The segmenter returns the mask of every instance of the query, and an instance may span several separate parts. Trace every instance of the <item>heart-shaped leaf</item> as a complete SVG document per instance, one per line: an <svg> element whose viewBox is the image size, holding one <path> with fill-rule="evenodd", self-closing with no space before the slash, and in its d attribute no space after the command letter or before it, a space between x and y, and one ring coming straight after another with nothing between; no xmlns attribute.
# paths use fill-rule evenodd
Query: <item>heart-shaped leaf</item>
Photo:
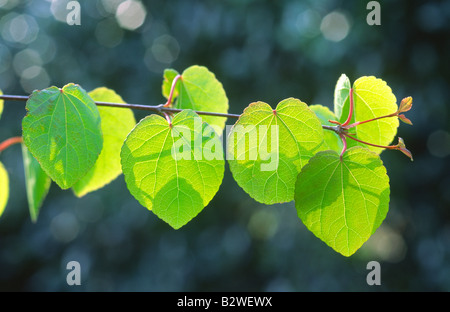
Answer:
<svg viewBox="0 0 450 312"><path fill-rule="evenodd" d="M360 248L382 223L388 211L390 190L389 185L389 179L380 157L366 148L354 147L347 150L341 159L338 153L331 151L325 151L317 153L302 170L298 177L295 192L295 204L299 217L310 231L332 248L345 256L350 256Z"/></svg>
<svg viewBox="0 0 450 312"><path fill-rule="evenodd" d="M128 136L122 148L121 156L122 168L129 191L142 205L153 211L156 215L176 229L180 228L192 219L207 205L217 192L222 181L224 173L224 164L222 144L217 133L192 110L184 110L174 116L170 123L159 115L151 115L140 121Z"/></svg>
<svg viewBox="0 0 450 312"><path fill-rule="evenodd" d="M24 144L22 144L22 154L24 166L25 177L27 196L31 220L36 223L39 213L40 209L47 195L51 185L51 180L43 170L37 160L33 157Z"/></svg>
<svg viewBox="0 0 450 312"><path fill-rule="evenodd" d="M100 116L97 108L93 101L80 86L71 83L62 88L52 87L39 91L34 91L27 101L26 108L28 112L22 122L24 142L30 152L39 162L43 170L63 189L69 189L93 167L102 149L103 141L102 137Z"/></svg>
<svg viewBox="0 0 450 312"><path fill-rule="evenodd" d="M132 109L112 107L100 106L98 108L101 119L101 125L103 136L103 148L93 168L72 187L77 197L81 197L88 193L96 190L104 186L118 177L122 172L120 160L120 156L121 148L128 134L136 124ZM104 87L101 87L89 92L89 96L95 101L102 102L125 103L121 97L112 90Z"/></svg>
<svg viewBox="0 0 450 312"><path fill-rule="evenodd" d="M295 182L301 169L315 153L323 148L324 133L319 120L306 104L297 99L289 98L280 102L275 110L269 105L263 102L252 103L246 108L228 135L227 152L227 158L234 178L244 191L257 201L267 204L271 204L292 201L294 197Z"/></svg>
<svg viewBox="0 0 450 312"><path fill-rule="evenodd" d="M173 107L183 109L191 109L197 111L202 111L224 113L228 113L228 99L222 85L217 79L213 73L209 71L206 67L194 65L183 71L174 91L173 98L177 97ZM225 128L226 117L202 116L203 121L207 122L220 136ZM164 96L169 97L171 87L173 80L178 74L175 70L171 69L165 71L162 89Z"/></svg>

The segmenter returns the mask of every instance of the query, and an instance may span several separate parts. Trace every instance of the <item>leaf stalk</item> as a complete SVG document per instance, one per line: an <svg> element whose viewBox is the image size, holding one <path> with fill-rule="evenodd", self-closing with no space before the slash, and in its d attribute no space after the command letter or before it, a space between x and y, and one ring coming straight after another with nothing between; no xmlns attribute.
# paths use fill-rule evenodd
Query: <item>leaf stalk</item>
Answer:
<svg viewBox="0 0 450 312"><path fill-rule="evenodd" d="M4 151L6 149L12 145L16 144L23 143L23 138L21 137L12 137L6 140L1 143L0 144L0 153Z"/></svg>

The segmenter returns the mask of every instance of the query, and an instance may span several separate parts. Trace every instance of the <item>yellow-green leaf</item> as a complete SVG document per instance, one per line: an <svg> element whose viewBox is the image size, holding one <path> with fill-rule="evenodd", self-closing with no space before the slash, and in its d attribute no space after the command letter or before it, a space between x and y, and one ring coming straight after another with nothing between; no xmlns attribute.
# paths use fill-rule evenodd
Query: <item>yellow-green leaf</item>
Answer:
<svg viewBox="0 0 450 312"><path fill-rule="evenodd" d="M7 172L2 163L0 161L0 216L2 215L7 204L9 195L9 181Z"/></svg>
<svg viewBox="0 0 450 312"><path fill-rule="evenodd" d="M348 114L348 108L349 92L351 88L351 84L349 78L343 73L339 78L336 84L334 95L334 113L337 118L337 120L341 120L346 118Z"/></svg>
<svg viewBox="0 0 450 312"><path fill-rule="evenodd" d="M350 123L363 121L390 114L395 113L398 109L396 102L396 98L389 86L382 80L372 76L365 76L356 80L353 85L354 111ZM397 129L399 125L399 121L397 117L389 117L380 119L359 125L350 130L351 133L355 133L357 138L363 141L378 145L385 146L389 145L394 139L397 133ZM349 97L345 93L349 94L350 89L344 88L341 93L341 97L344 101L343 103L335 102L335 105L342 105L341 115L336 114L342 124L347 119L350 104ZM367 145L351 140L347 140L348 146L364 146L377 153L381 153L384 149ZM335 112L340 110L335 107Z"/></svg>
<svg viewBox="0 0 450 312"><path fill-rule="evenodd" d="M222 181L224 173L224 159L221 140L215 131L192 110L184 110L174 116L170 124L165 118L157 115L150 115L140 121L128 136L122 148L121 161L124 175L129 191L140 203L174 228L180 228L200 213L216 194Z"/></svg>
<svg viewBox="0 0 450 312"><path fill-rule="evenodd" d="M302 170L298 177L295 192L295 204L299 217L310 231L336 251L345 256L350 256L363 245L382 223L388 211L390 190L388 176L379 155L361 147L354 147L347 150L341 159L339 154L334 151L325 151L317 153Z"/></svg>
<svg viewBox="0 0 450 312"><path fill-rule="evenodd" d="M136 121L132 110L127 108L122 108L99 106L98 108L101 119L101 125L103 136L103 148L93 168L73 186L74 193L79 197L81 197L88 193L96 190L106 185L118 177L122 172L120 160L120 154L121 148L128 134L136 124ZM89 92L89 96L95 101L104 102L125 103L121 97L112 90L104 87L101 87Z"/></svg>
<svg viewBox="0 0 450 312"><path fill-rule="evenodd" d="M191 109L195 111L203 111L221 113L228 113L228 99L222 85L213 73L209 71L206 67L194 65L183 71L181 78L177 83L173 97L175 98L174 107L181 109ZM220 136L225 128L226 117L220 117L202 115L202 119L215 129ZM168 97L172 82L178 73L174 70L170 69L165 71L162 89L164 96Z"/></svg>
<svg viewBox="0 0 450 312"><path fill-rule="evenodd" d="M164 97L169 98L170 93L172 86L173 81L178 74L179 76L179 74L176 70L172 69L165 69L163 76L162 93ZM177 97L179 93L179 88L177 84L174 89L173 96L172 94L173 99Z"/></svg>
<svg viewBox="0 0 450 312"><path fill-rule="evenodd" d="M338 121L334 113L330 111L328 107L316 104L317 105L310 105L309 107L316 115L319 119L323 125L334 126L329 120ZM333 131L328 130L324 130L324 140L323 144L325 149L336 150L334 151L340 152L343 147L342 141L337 134Z"/></svg>
<svg viewBox="0 0 450 312"><path fill-rule="evenodd" d="M294 197L295 182L301 169L315 153L324 148L323 144L324 134L319 120L306 104L297 99L291 98L281 101L274 110L269 104L262 102L252 103L246 108L228 135L227 159L234 178L244 191L257 201L267 204L272 204L292 201Z"/></svg>

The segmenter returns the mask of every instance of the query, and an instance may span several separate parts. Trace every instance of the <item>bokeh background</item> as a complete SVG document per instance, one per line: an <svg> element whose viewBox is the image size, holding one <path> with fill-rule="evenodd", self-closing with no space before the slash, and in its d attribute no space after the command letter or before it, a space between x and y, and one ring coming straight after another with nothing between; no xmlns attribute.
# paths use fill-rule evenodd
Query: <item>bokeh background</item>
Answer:
<svg viewBox="0 0 450 312"><path fill-rule="evenodd" d="M170 67L181 71L193 64L206 65L223 84L230 102L230 112L239 114L249 103L259 100L275 105L284 98L296 97L310 104L322 104L332 108L334 85L343 72L353 81L363 75L374 75L385 80L399 100L407 96L413 96L413 110L407 113L415 126L401 125L398 132L414 155L414 163L400 152L388 151L381 154L391 180L390 210L382 226L358 252L349 258L339 255L311 234L298 218L293 203L270 206L260 205L241 190L226 166L225 177L217 195L198 217L176 232L141 205L129 194L122 175L105 188L78 199L71 191L62 191L53 183L36 224L31 223L28 210L20 145L10 147L0 156L10 175L11 193L9 203L0 221L0 291L43 291L450 291L450 84L450 1L381 0L381 26L369 26L366 21L368 1L308 0L253 1L249 0L184 1L81 0L81 26L66 24L66 0L0 0L0 88L6 94L28 95L35 89L74 82L89 90L102 86L112 88L128 102L154 105L164 102L161 92L162 71ZM21 134L21 119L25 116L24 102L7 102L0 124L0 141ZM82 285L70 287L66 283L66 264L73 260L81 263ZM372 260L380 261L382 286L368 286L366 264ZM145 116L144 112L134 111L138 120Z"/></svg>

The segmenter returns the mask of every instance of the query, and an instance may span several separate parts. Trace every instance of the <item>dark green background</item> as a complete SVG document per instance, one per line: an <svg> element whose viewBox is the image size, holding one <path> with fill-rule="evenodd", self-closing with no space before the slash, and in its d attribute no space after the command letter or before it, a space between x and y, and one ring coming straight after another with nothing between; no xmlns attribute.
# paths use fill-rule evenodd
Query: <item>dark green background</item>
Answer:
<svg viewBox="0 0 450 312"><path fill-rule="evenodd" d="M398 151L385 151L381 156L390 177L391 189L390 210L382 226L358 252L349 258L339 255L309 232L297 217L293 203L265 206L255 202L238 187L227 167L222 185L216 196L200 215L180 230L175 231L142 206L129 194L122 175L103 189L79 199L70 191L62 191L53 184L37 223L32 225L28 212L20 146L14 146L2 153L1 159L10 174L11 196L0 222L0 290L55 291L450 291L450 140L449 136L450 60L450 1L381 1L381 26L369 26L366 22L368 1L236 1L143 1L147 11L145 23L135 31L121 30L112 14L105 12L101 0L81 1L81 26L70 26L55 19L47 1L10 1L0 7L0 88L7 94L27 95L34 89L74 82L89 90L102 86L112 88L128 102L154 105L164 102L161 92L162 70L169 67L181 71L193 64L206 65L223 84L230 102L230 113L240 113L249 103L259 100L275 105L286 97L295 97L310 104L322 104L332 107L334 86L341 73L346 73L352 81L363 75L374 75L385 80L399 100L407 96L413 96L413 108L407 115L415 126L401 125L397 131L414 155L414 163ZM7 102L0 124L0 141L21 134L21 119L25 116L24 102ZM326 39L320 29L322 18L334 11L342 13L350 26L348 34L342 41L334 42ZM24 43L7 41L12 12L27 15L28 32L14 34ZM66 264L73 260L81 262L82 286L70 287L66 284ZM366 285L367 263L373 259L381 263L381 286ZM146 115L142 112L134 111L138 120Z"/></svg>

